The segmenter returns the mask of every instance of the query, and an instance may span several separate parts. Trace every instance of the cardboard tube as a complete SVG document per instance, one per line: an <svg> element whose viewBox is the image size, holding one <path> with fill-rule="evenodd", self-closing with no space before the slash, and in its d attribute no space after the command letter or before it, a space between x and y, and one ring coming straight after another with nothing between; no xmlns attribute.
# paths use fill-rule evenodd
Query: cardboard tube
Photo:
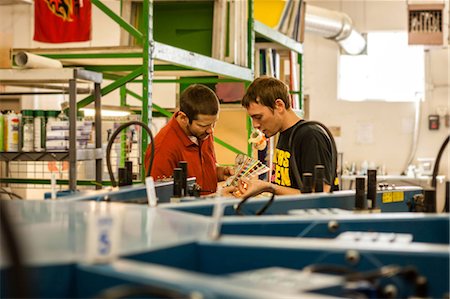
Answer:
<svg viewBox="0 0 450 299"><path fill-rule="evenodd" d="M18 53L14 56L14 60L16 65L22 68L63 68L62 63L58 60L56 60L26 52L22 52L24 51Z"/></svg>

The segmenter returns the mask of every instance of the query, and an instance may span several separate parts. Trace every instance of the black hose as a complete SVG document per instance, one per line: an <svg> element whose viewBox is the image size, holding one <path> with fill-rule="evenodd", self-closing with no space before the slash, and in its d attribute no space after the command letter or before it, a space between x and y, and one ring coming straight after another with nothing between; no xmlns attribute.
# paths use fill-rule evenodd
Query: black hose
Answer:
<svg viewBox="0 0 450 299"><path fill-rule="evenodd" d="M450 135L448 135L446 139L445 139L438 152L433 169L431 183L431 187L436 190L437 184L437 175L439 171L439 167L443 152L448 144L450 139ZM444 207L442 212L448 212L449 210L449 197L448 191L446 186L445 197L445 202ZM436 202L436 199L433 201ZM436 192L435 195L436 197Z"/></svg>
<svg viewBox="0 0 450 299"><path fill-rule="evenodd" d="M398 276L413 284L415 288L415 297L420 298L424 298L428 297L428 282L426 277L422 276L415 267L411 266L387 265L376 269L363 272L358 272L355 270L346 266L327 264L314 264L304 268L302 270L314 273L322 273L338 275L344 275L345 281L350 282L367 281L372 283L379 279L385 278L389 278Z"/></svg>
<svg viewBox="0 0 450 299"><path fill-rule="evenodd" d="M186 295L170 289L164 288L158 286L142 285L118 285L120 286L115 286L102 291L102 292L94 297L97 299L110 299L131 298L129 297L136 298L150 297L155 298L190 298L190 296Z"/></svg>
<svg viewBox="0 0 450 299"><path fill-rule="evenodd" d="M239 203L234 212L238 215L244 215L241 211L241 209L245 202L251 197L259 194L263 192L271 192L272 194L271 198L267 202L261 209L256 212L256 215L261 215L265 213L265 212L273 202L275 197L275 190L272 186L268 186L262 190L258 190L254 192L247 194Z"/></svg>
<svg viewBox="0 0 450 299"><path fill-rule="evenodd" d="M5 202L0 200L0 220L2 236L2 246L11 263L9 271L10 275L8 275L8 288L10 291L9 298L31 298L30 293L29 286L31 286L27 272L23 263L23 255L22 248L19 243L14 227L9 216Z"/></svg>
<svg viewBox="0 0 450 299"><path fill-rule="evenodd" d="M439 150L433 169L432 175L431 186L432 188L436 188L437 184L437 175L439 171L439 166L442 155L445 149L448 144L450 139L450 135L448 135L446 139L444 141Z"/></svg>
<svg viewBox="0 0 450 299"><path fill-rule="evenodd" d="M314 273L320 273L336 275L348 275L356 272L357 271L347 266L330 264L313 264L303 268L303 271Z"/></svg>
<svg viewBox="0 0 450 299"><path fill-rule="evenodd" d="M345 276L346 281L350 282L361 281L370 281L372 282L378 279L385 278L395 277L397 276L401 277L408 282L414 285L414 297L419 298L428 298L428 281L426 277L422 276L414 266L409 266L387 265L377 269L364 272L351 273Z"/></svg>
<svg viewBox="0 0 450 299"><path fill-rule="evenodd" d="M9 196L11 200L14 197L18 199L23 200L23 198L17 194L12 192L10 192L4 189L5 188L0 188L0 194L5 194Z"/></svg>
<svg viewBox="0 0 450 299"><path fill-rule="evenodd" d="M138 121L131 121L126 123L125 123L120 126L115 130L111 136L108 142L106 150L106 163L112 186L115 187L117 186L112 169L111 162L111 149L115 139L120 132L124 129L132 125L138 125L145 129L150 137L151 141L150 146L151 144L151 153L149 167L146 174L146 177L150 175L154 157L154 142L152 133L149 127L145 123Z"/></svg>
<svg viewBox="0 0 450 299"><path fill-rule="evenodd" d="M336 178L337 166L337 149L335 141L333 135L325 125L319 122L315 121L304 121L298 125L294 127L294 128L290 135L288 145L291 150L293 147L293 138L298 130L305 125L316 125L322 128L327 134L331 144L332 148L332 179L330 183L330 193L333 193L334 182ZM297 167L296 159L294 152L291 156L292 160L291 160L294 167L292 167L295 178L298 183L300 189L302 189L302 183L301 176Z"/></svg>

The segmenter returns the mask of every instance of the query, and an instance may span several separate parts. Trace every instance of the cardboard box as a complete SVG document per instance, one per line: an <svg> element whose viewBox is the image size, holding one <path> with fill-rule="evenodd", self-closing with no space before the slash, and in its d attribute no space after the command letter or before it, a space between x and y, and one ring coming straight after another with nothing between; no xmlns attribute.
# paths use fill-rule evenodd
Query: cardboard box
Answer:
<svg viewBox="0 0 450 299"><path fill-rule="evenodd" d="M0 32L0 67L1 69L5 69L12 68L12 34L7 32Z"/></svg>

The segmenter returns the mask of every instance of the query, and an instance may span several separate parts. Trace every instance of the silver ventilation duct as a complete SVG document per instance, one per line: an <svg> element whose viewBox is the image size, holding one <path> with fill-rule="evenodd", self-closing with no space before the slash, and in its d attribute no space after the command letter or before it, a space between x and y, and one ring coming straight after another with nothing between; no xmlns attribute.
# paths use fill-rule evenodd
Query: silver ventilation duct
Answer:
<svg viewBox="0 0 450 299"><path fill-rule="evenodd" d="M353 28L352 21L348 15L344 13L330 10L310 5L306 5L305 22L305 32L319 35L328 39L335 40L348 54L355 55L361 54L366 49L366 42L362 35Z"/></svg>

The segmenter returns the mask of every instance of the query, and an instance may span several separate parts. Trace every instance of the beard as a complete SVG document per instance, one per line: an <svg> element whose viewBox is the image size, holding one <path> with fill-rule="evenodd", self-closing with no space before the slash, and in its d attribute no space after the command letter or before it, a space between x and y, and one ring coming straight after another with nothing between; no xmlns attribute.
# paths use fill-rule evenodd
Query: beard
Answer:
<svg viewBox="0 0 450 299"><path fill-rule="evenodd" d="M205 132L201 133L197 132L195 132L192 130L190 125L188 125L188 130L190 134L190 135L195 137L199 140L202 141L208 138L210 134Z"/></svg>

